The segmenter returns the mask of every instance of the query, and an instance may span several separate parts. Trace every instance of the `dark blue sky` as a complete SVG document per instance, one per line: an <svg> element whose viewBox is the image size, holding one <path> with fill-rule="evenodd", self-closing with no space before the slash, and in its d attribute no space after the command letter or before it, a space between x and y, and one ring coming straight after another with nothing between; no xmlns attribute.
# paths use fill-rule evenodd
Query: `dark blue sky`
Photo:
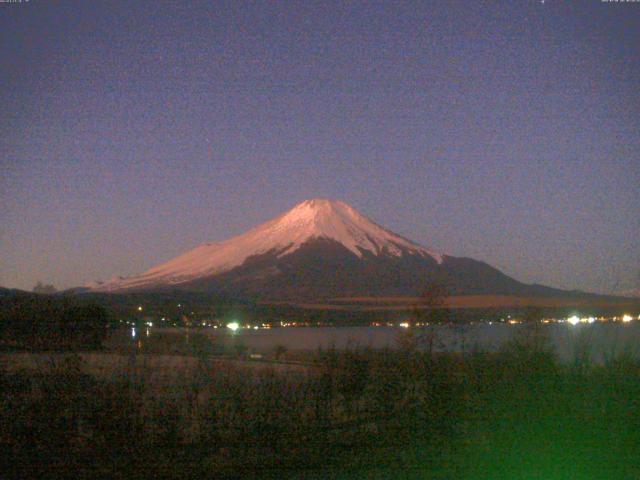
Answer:
<svg viewBox="0 0 640 480"><path fill-rule="evenodd" d="M639 287L640 264L640 3L604 3L600 1L393 2L360 4L295 2L56 2L0 3L0 80L0 286L31 288L38 279L64 288L114 276L137 273L205 241L223 240L272 217L310 197L328 197L344 200L383 225L418 242L444 252L483 260L524 281L603 292Z"/></svg>

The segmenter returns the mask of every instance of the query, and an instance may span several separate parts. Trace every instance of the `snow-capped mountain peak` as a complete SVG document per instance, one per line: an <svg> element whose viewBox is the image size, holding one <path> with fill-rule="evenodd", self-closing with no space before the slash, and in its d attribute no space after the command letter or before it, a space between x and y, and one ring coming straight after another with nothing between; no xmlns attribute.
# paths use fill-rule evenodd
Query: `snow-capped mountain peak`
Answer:
<svg viewBox="0 0 640 480"><path fill-rule="evenodd" d="M294 252L307 242L314 239L328 239L339 243L358 257L363 257L365 252L375 255L403 256L407 254L433 258L438 263L442 262L442 255L430 251L376 224L344 202L325 199L313 199L302 202L287 212L240 235L222 242L203 244L188 252L141 275L124 279L119 279L101 284L93 289L107 291L146 287L156 285L179 285L199 278L217 275L242 265L247 258L258 255L272 253L280 257Z"/></svg>
<svg viewBox="0 0 640 480"><path fill-rule="evenodd" d="M359 257L363 256L363 251L368 251L374 254L386 253L392 255L401 255L406 251L418 254L426 253L434 257L437 261L441 261L441 255L430 252L416 244L379 226L344 202L324 199L314 199L302 202L276 220L272 230L279 232L286 232L297 240L282 253L289 253L297 249L303 243L312 238L326 238L337 241Z"/></svg>

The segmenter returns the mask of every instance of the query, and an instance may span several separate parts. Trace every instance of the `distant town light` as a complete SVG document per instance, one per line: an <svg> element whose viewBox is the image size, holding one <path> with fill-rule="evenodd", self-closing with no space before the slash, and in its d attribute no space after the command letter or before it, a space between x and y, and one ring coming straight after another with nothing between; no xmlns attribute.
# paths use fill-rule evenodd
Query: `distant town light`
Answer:
<svg viewBox="0 0 640 480"><path fill-rule="evenodd" d="M232 322L227 324L227 328L235 332L236 331L239 329L239 324L236 322Z"/></svg>
<svg viewBox="0 0 640 480"><path fill-rule="evenodd" d="M138 306L138 311L142 311L143 309L143 307L142 306Z"/></svg>
<svg viewBox="0 0 640 480"><path fill-rule="evenodd" d="M134 338L136 337L136 331L135 327L132 327L131 331L131 335L133 339Z"/></svg>
<svg viewBox="0 0 640 480"><path fill-rule="evenodd" d="M630 315L626 314L622 317L622 321L626 323L632 321L633 318Z"/></svg>
<svg viewBox="0 0 640 480"><path fill-rule="evenodd" d="M409 327L409 323L405 322L403 322L398 325L403 328L407 328Z"/></svg>
<svg viewBox="0 0 640 480"><path fill-rule="evenodd" d="M580 321L580 319L576 316L575 315L568 318L567 319L568 322L572 325L577 325Z"/></svg>

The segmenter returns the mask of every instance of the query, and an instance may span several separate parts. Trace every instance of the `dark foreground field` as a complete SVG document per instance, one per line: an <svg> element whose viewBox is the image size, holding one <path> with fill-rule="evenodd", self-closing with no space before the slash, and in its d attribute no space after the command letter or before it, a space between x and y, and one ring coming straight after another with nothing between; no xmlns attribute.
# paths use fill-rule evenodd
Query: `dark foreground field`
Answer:
<svg viewBox="0 0 640 480"><path fill-rule="evenodd" d="M2 478L285 478L548 479L640 479L640 364L624 356L595 365L580 357L570 364L559 364L536 332L513 341L499 353L447 356L421 352L414 347L423 339L402 338L398 350L361 350L317 352L306 369L254 368L211 360L205 356L190 359L190 368L169 374L140 366L133 352L128 363L115 365L109 375L94 373L78 355L53 356L35 371L3 368L0 380L0 445Z"/></svg>

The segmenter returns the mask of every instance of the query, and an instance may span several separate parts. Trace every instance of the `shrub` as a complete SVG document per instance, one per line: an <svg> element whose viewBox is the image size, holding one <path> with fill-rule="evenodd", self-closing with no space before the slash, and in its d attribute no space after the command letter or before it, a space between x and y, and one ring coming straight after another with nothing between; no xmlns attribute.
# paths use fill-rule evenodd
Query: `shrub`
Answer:
<svg viewBox="0 0 640 480"><path fill-rule="evenodd" d="M3 343L17 347L35 350L95 349L100 347L108 332L109 327L112 323L112 317L107 309L101 305L86 303L64 297L38 296L7 298L0 305L0 332Z"/></svg>

